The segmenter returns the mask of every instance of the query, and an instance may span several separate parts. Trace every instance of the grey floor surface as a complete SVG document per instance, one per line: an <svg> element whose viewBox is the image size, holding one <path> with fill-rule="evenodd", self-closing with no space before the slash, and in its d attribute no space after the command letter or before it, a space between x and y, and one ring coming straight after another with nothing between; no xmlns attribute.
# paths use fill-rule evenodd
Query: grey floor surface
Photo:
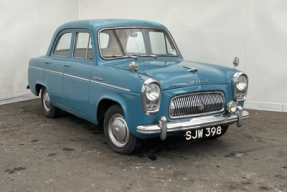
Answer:
<svg viewBox="0 0 287 192"><path fill-rule="evenodd" d="M31 191L58 191L62 192L69 191L81 192L100 191L243 191L287 191L287 113L269 112L250 110L250 118L245 121L242 129L232 125L224 136L216 140L204 140L186 141L181 137L168 138L165 142L158 139L145 140L138 154L126 156L117 154L111 151L107 145L101 128L67 113L63 113L61 117L56 119L48 119L43 115L39 98L0 106L0 191L18 191L22 192Z"/></svg>

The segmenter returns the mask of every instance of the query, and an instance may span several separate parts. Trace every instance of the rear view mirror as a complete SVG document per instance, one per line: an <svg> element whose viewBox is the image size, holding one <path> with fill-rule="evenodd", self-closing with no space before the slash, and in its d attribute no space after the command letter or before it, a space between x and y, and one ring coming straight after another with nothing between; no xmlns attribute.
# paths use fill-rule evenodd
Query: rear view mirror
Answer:
<svg viewBox="0 0 287 192"><path fill-rule="evenodd" d="M139 35L135 32L131 34L130 37L137 37Z"/></svg>

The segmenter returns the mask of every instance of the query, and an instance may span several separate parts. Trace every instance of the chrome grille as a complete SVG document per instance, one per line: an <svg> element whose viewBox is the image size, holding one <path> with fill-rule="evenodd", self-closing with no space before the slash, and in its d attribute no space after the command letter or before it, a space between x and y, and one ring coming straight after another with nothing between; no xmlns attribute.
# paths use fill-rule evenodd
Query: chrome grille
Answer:
<svg viewBox="0 0 287 192"><path fill-rule="evenodd" d="M171 119L175 119L191 117L198 116L213 114L218 113L224 111L224 106L225 102L224 95L222 92L197 92L199 93L195 93L177 96L171 99L169 109L169 116Z"/></svg>

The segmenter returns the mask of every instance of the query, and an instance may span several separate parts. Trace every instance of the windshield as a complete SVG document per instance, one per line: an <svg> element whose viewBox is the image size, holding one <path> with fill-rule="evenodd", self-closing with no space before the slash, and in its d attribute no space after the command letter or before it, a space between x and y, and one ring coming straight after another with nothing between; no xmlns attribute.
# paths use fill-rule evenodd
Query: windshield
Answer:
<svg viewBox="0 0 287 192"><path fill-rule="evenodd" d="M114 29L109 29L101 31L99 37L99 45L101 56L105 59L119 58L138 57L146 57L169 56L178 56L177 50L170 37L166 31L162 29L152 28L116 28Z"/></svg>

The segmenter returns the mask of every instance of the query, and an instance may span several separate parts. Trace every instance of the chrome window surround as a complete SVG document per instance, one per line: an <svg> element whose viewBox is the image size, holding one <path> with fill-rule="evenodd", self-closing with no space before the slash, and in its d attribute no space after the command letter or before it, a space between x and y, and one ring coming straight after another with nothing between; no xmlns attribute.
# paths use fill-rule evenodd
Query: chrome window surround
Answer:
<svg viewBox="0 0 287 192"><path fill-rule="evenodd" d="M219 91L214 91L212 92L200 92L187 94L179 95L174 97L170 100L169 109L169 118L172 119L181 119L185 118L196 117L201 116L214 114L223 112L225 109L225 97L223 93ZM196 95L211 94L215 94L213 93L220 94L222 96L223 102L222 106L223 106L221 110L208 112L199 114L192 115L194 114L189 115L185 115L173 117L171 113L170 106L172 101L177 98L187 96Z"/></svg>
<svg viewBox="0 0 287 192"><path fill-rule="evenodd" d="M248 82L249 84L248 76L244 73L240 71L238 71L234 74L233 79L234 95L234 100L238 103L240 103L246 100L248 89ZM247 80L247 84L246 88L242 91L238 90L236 86L236 82L241 75L245 76ZM239 99L237 98L237 94L244 94L244 95L243 99Z"/></svg>
<svg viewBox="0 0 287 192"><path fill-rule="evenodd" d="M128 26L124 27L113 27L100 29L98 32L98 48L100 57L104 60L110 60L121 59L125 59L126 57L107 58L103 57L101 52L100 43L100 34L102 31L114 29L142 29L140 28L147 29L159 29L165 31L168 36L168 37L172 42L174 45L177 52L177 55L172 55L166 56L168 55L162 56L163 57L177 57L181 54L180 53L176 44L174 40L171 35L166 29L158 27L154 27L138 26ZM157 57L161 57L161 56L162 55L157 55Z"/></svg>
<svg viewBox="0 0 287 192"><path fill-rule="evenodd" d="M150 78L146 80L142 86L141 92L142 102L143 112L147 115L152 116L157 113L160 109L161 98L162 94L162 90L159 82L156 80L152 78ZM160 88L160 93L159 98L155 101L149 101L146 97L145 93L147 85L151 84L152 83L156 83ZM155 110L148 110L147 108L147 104L155 104L159 107Z"/></svg>
<svg viewBox="0 0 287 192"><path fill-rule="evenodd" d="M88 53L90 41L92 41L93 43L91 33L87 31L79 31L81 30L75 32L75 34L73 48L72 57L75 58L87 60L92 60L95 58L89 59L88 58ZM86 52L86 58L76 57L74 57L76 47L78 39L78 34L81 33L89 33L89 38L87 47ZM93 47L91 48L94 53L94 48Z"/></svg>
<svg viewBox="0 0 287 192"><path fill-rule="evenodd" d="M64 57L69 57L69 55L67 56L54 55L54 53L58 45L59 41L63 35L67 33L72 33L70 34L73 35L72 31L65 31L61 33L59 33L59 36L57 38L56 43L53 48L51 55L53 56ZM71 37L71 39L69 51L70 52L72 42L72 35Z"/></svg>

